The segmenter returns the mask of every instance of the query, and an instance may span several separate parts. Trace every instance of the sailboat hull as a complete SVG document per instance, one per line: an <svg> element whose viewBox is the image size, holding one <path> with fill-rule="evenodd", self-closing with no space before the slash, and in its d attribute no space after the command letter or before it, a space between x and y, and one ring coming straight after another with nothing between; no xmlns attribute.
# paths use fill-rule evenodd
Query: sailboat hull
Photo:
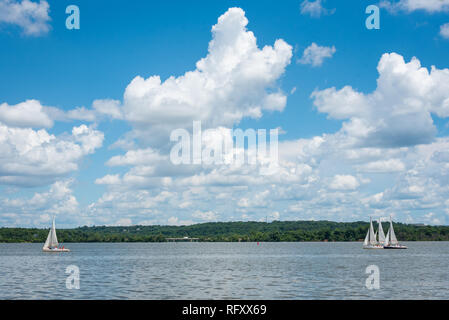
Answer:
<svg viewBox="0 0 449 320"><path fill-rule="evenodd" d="M380 245L365 245L364 244L363 249L383 249L384 247Z"/></svg>
<svg viewBox="0 0 449 320"><path fill-rule="evenodd" d="M382 248L387 249L407 249L407 247L402 245L397 245L399 246L385 246Z"/></svg>
<svg viewBox="0 0 449 320"><path fill-rule="evenodd" d="M43 252L70 252L70 250L65 248L64 249L60 248L56 248L52 249L48 248L43 248Z"/></svg>

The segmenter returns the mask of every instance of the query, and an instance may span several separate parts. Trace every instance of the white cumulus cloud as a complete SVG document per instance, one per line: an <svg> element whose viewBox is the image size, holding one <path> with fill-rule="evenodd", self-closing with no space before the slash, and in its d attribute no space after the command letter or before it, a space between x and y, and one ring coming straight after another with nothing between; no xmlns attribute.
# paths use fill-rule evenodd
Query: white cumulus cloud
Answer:
<svg viewBox="0 0 449 320"><path fill-rule="evenodd" d="M331 118L348 120L344 122L340 133L348 138L347 142L362 146L407 146L431 142L435 138L436 130L431 117L432 113L440 117L449 117L449 69L438 69L432 65L430 71L421 65L417 58L412 58L410 62L406 63L401 55L394 53L386 53L380 59L377 69L379 73L376 90L368 94L358 92L350 86L346 86L339 90L332 88L313 92L312 97L319 112L327 113Z"/></svg>
<svg viewBox="0 0 449 320"><path fill-rule="evenodd" d="M246 28L248 21L243 10L239 8L230 8L227 12L220 16L216 25L212 26L212 39L209 43L208 54L196 63L196 69L178 77L171 76L163 82L157 74L146 79L136 76L127 87L124 94L123 113L124 118L132 123L137 136L143 140L152 141L161 140L165 143L170 131L177 128L191 128L193 120L201 120L203 127L231 126L245 117L258 118L262 116L263 111L282 111L286 104L286 95L277 87L276 82L284 72L292 57L292 47L281 39L275 41L273 46L267 45L260 49L253 33Z"/></svg>
<svg viewBox="0 0 449 320"><path fill-rule="evenodd" d="M6 103L0 104L0 123L10 126L19 127L31 127L48 128L53 126L53 121L50 117L45 111L43 106L36 100L27 100L25 101L11 106Z"/></svg>
<svg viewBox="0 0 449 320"><path fill-rule="evenodd" d="M309 15L314 18L318 18L323 15L332 14L335 12L335 9L329 10L325 8L322 4L321 0L310 1L306 0L302 2L300 6L300 10L301 14L305 15Z"/></svg>
<svg viewBox="0 0 449 320"><path fill-rule="evenodd" d="M102 132L93 129L84 125L77 127L73 127L71 135L65 135L57 136L48 133L45 129L35 130L28 128L19 128L9 127L0 123L0 163L0 184L27 185L45 185L78 169L78 164L86 154L93 153L95 149L101 147L104 137Z"/></svg>
<svg viewBox="0 0 449 320"><path fill-rule="evenodd" d="M303 55L297 62L303 64L309 64L315 67L323 65L322 64L325 58L331 58L336 51L336 49L334 46L330 47L320 46L315 43L312 43L311 45L304 50Z"/></svg>
<svg viewBox="0 0 449 320"><path fill-rule="evenodd" d="M331 189L338 190L353 190L359 187L360 184L354 176L350 175L335 175L329 186Z"/></svg>
<svg viewBox="0 0 449 320"><path fill-rule="evenodd" d="M47 33L50 29L49 21L51 20L49 14L49 5L46 1L40 0L39 2L35 2L27 0L18 1L12 0L0 0L0 24L8 24L15 25L23 29L23 34L31 36L36 36Z"/></svg>
<svg viewBox="0 0 449 320"><path fill-rule="evenodd" d="M385 0L380 2L380 6L385 8L391 12L403 11L408 12L412 12L418 10L422 10L431 13L449 11L449 0L409 0L389 1Z"/></svg>
<svg viewBox="0 0 449 320"><path fill-rule="evenodd" d="M448 23L441 25L440 30L440 34L443 38L448 39L449 39L449 23Z"/></svg>

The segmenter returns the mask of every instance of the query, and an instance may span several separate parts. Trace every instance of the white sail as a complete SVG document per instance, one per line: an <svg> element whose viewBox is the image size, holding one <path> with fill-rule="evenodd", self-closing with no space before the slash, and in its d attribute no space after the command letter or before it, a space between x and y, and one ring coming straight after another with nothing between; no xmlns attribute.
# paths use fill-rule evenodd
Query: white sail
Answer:
<svg viewBox="0 0 449 320"><path fill-rule="evenodd" d="M43 249L45 249L49 248L50 243L51 239L51 228L50 230L45 243L43 247Z"/></svg>
<svg viewBox="0 0 449 320"><path fill-rule="evenodd" d="M397 238L396 238L393 226L391 216L390 219L390 227L389 232L390 234L389 239L389 243L392 245L397 245L398 243Z"/></svg>
<svg viewBox="0 0 449 320"><path fill-rule="evenodd" d="M52 228L51 226L48 236L44 245L43 250L45 252L70 252L70 250L66 248L62 247L63 248L59 248L59 245L56 234L55 221L53 218Z"/></svg>
<svg viewBox="0 0 449 320"><path fill-rule="evenodd" d="M369 243L369 238L370 230L368 230L364 241L364 244L366 247Z"/></svg>
<svg viewBox="0 0 449 320"><path fill-rule="evenodd" d="M58 247L59 245L56 234L55 223L55 219L53 219L51 234L51 238L50 247Z"/></svg>
<svg viewBox="0 0 449 320"><path fill-rule="evenodd" d="M384 245L387 246L388 246L390 242L389 238L390 240L390 229L389 229L385 238Z"/></svg>
<svg viewBox="0 0 449 320"><path fill-rule="evenodd" d="M43 247L43 249L54 248L58 247L59 245L56 234L55 224L55 220L53 219L52 227L51 228L48 235L45 243Z"/></svg>
<svg viewBox="0 0 449 320"><path fill-rule="evenodd" d="M379 243L384 243L385 241L385 236L382 226L381 220L379 218L378 225L379 223L378 232L378 239Z"/></svg>
<svg viewBox="0 0 449 320"><path fill-rule="evenodd" d="M376 237L375 235L373 226L371 218L370 219L369 239L369 243L372 245L378 244L377 243Z"/></svg>

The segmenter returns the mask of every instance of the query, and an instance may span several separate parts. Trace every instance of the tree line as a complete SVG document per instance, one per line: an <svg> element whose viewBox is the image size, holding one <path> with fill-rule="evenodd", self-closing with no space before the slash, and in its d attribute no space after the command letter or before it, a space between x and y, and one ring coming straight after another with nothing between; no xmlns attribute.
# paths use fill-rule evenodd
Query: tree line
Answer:
<svg viewBox="0 0 449 320"><path fill-rule="evenodd" d="M196 224L187 226L162 226L158 225L146 226L139 225L122 227L116 226L87 226L70 229L58 229L57 234L60 242L163 242L168 238L180 238L184 237L199 238L199 241L223 242L252 241L274 242L283 241L287 242L304 241L363 241L369 226L367 222L298 221L274 221L269 223L263 222L217 222ZM396 235L400 241L449 241L449 226L434 226L394 223ZM44 243L50 229L24 228L0 228L0 242L6 243L29 242ZM389 223L383 223L383 230L388 231Z"/></svg>

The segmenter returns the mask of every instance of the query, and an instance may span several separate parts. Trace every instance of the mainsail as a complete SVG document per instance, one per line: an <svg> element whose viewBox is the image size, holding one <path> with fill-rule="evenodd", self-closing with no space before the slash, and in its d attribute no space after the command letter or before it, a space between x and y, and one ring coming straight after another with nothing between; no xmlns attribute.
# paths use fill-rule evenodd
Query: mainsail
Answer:
<svg viewBox="0 0 449 320"><path fill-rule="evenodd" d="M396 238L392 222L391 215L390 217L390 227L387 233L386 239L385 240L385 244L386 246L393 245L397 245L398 243L397 238Z"/></svg>
<svg viewBox="0 0 449 320"><path fill-rule="evenodd" d="M367 234L364 241L364 245L367 246L369 243L369 237L370 231L368 230Z"/></svg>
<svg viewBox="0 0 449 320"><path fill-rule="evenodd" d="M385 246L388 246L389 245L390 231L391 230L388 230L384 243Z"/></svg>
<svg viewBox="0 0 449 320"><path fill-rule="evenodd" d="M50 230L47 238L43 248L45 249L48 248L58 247L59 244L57 239L55 225L55 221L53 218L53 221L52 226Z"/></svg>
<svg viewBox="0 0 449 320"><path fill-rule="evenodd" d="M396 238L393 226L391 216L390 219L390 227L389 231L390 235L389 240L389 244L393 245L397 245L398 243L397 238Z"/></svg>
<svg viewBox="0 0 449 320"><path fill-rule="evenodd" d="M374 232L374 230L371 218L370 219L370 227L365 238L364 245L368 245L368 244L372 245L376 245L377 244L376 235Z"/></svg>
<svg viewBox="0 0 449 320"><path fill-rule="evenodd" d="M378 224L379 224L378 231L378 239L379 243L383 244L385 241L385 236L382 226L381 219L379 219Z"/></svg>

